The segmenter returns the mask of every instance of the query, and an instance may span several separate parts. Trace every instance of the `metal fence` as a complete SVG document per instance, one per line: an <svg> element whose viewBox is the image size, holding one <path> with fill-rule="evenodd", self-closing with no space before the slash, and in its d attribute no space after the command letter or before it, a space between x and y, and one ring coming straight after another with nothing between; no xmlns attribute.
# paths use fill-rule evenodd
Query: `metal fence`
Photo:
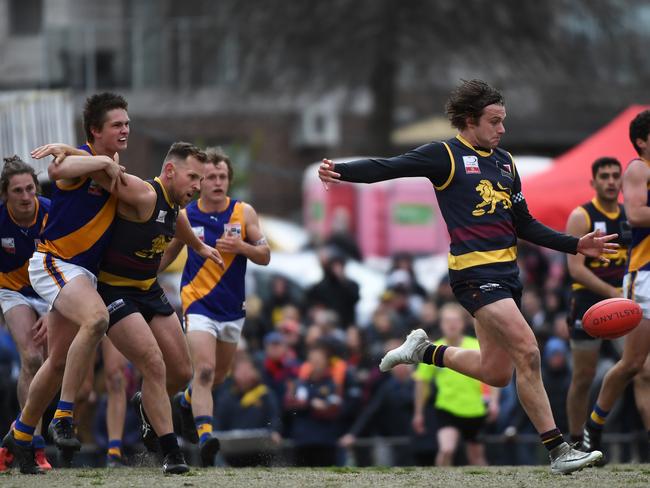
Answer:
<svg viewBox="0 0 650 488"><path fill-rule="evenodd" d="M59 142L74 143L75 139L72 98L68 91L56 90L43 90L41 91L14 91L0 92L0 157L6 157L15 154L19 155L23 160L32 164L44 178L48 161L31 160L30 151L40 145L50 142Z"/></svg>

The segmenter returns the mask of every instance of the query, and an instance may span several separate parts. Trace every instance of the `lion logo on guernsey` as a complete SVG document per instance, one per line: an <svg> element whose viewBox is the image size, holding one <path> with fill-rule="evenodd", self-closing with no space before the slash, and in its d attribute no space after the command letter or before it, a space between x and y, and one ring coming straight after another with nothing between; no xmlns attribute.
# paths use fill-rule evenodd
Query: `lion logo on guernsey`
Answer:
<svg viewBox="0 0 650 488"><path fill-rule="evenodd" d="M135 252L135 255L142 258L152 259L162 255L166 249L168 245L172 238L164 235L159 235L152 240L151 249L145 249Z"/></svg>
<svg viewBox="0 0 650 488"><path fill-rule="evenodd" d="M495 189L491 181L484 179L483 178L475 188L483 200L481 203L477 204L475 210L471 213L475 216L481 216L487 213L492 215L495 211L496 207L500 201L503 205L504 210L512 207L510 192L510 189L502 186L501 184L497 182L498 189ZM486 211L484 207L488 206L491 207Z"/></svg>

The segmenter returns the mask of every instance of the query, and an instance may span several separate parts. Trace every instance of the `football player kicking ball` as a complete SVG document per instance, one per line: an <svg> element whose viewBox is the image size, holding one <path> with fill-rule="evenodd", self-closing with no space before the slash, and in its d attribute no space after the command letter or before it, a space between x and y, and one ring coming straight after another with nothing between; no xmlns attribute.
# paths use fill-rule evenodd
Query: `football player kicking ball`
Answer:
<svg viewBox="0 0 650 488"><path fill-rule="evenodd" d="M480 347L478 351L432 344L422 329L411 332L403 345L387 353L379 367L384 372L401 363L424 363L449 368L495 387L506 387L516 370L517 390L521 404L540 436L540 440L548 451L553 473L569 473L592 465L603 456L600 452L584 453L570 447L556 426L541 376L541 360L536 338L519 309L522 290L517 263L517 238L568 253L597 257L604 253L615 253L618 245L609 243L617 235L601 236L591 232L580 239L557 232L541 224L530 215L522 191L520 178L510 153L498 147L505 130L504 123L506 112L502 95L482 80L463 81L452 93L445 107L450 120L460 133L448 141L428 143L401 156L385 159L368 159L339 164L324 159L317 172L325 185L341 181L369 183L401 177L426 177L431 181L450 235L449 274L453 291L457 299L475 318L475 328Z"/></svg>
<svg viewBox="0 0 650 488"><path fill-rule="evenodd" d="M222 269L190 249L181 282L181 295L185 325L194 371L191 386L174 398L175 407L180 410L184 437L193 442L199 442L203 466L212 465L220 443L212 433L213 400L212 390L223 382L230 369L245 320L245 275L247 260L266 266L270 260L270 249L262 233L256 212L249 204L230 198L228 192L233 176L232 166L228 157L216 150L208 149L206 153L208 162L201 186L200 199L188 205L185 212L195 233L209 246L215 246L223 256L224 265ZM184 243L174 240L163 260L162 266L167 266L178 254Z"/></svg>

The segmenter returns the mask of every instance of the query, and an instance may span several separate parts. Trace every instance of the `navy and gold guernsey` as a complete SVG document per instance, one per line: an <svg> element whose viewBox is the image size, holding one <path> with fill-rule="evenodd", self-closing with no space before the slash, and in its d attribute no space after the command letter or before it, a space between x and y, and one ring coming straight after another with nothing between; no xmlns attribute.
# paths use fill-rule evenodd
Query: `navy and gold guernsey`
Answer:
<svg viewBox="0 0 650 488"><path fill-rule="evenodd" d="M156 282L158 269L163 253L174 236L179 207L171 202L159 178L146 182L156 191L156 204L149 218L144 221L133 221L117 215L110 243L101 263L98 281L113 286L121 286L147 290Z"/></svg>
<svg viewBox="0 0 650 488"><path fill-rule="evenodd" d="M340 174L343 181L371 183L401 177L427 177L435 190L439 206L450 236L450 250L448 258L450 282L459 301L472 313L482 306L502 298L511 297L519 302L521 291L517 261L517 237L564 252L576 253L578 239L557 232L541 224L530 215L522 192L520 179L511 155L500 148L489 150L474 147L460 135L447 141L430 143L396 157L384 159L369 159L336 164L334 170Z"/></svg>
<svg viewBox="0 0 650 488"><path fill-rule="evenodd" d="M69 185L62 181L57 181L53 186L50 213L41 237L42 243L38 245L38 251L61 259L84 268L96 275L98 271L98 266L110 239L114 219L117 206L117 199L87 176L81 178L75 183ZM93 155L96 154L89 142L79 148Z"/></svg>
<svg viewBox="0 0 650 488"><path fill-rule="evenodd" d="M111 241L102 261L98 278L98 291L107 306L109 313L109 328L131 313L140 313L148 323L156 315L170 316L174 312L157 280L157 273L163 253L174 236L179 208L170 199L159 177L146 182L156 191L156 202L150 217L143 221L133 221L117 215Z"/></svg>
<svg viewBox="0 0 650 488"><path fill-rule="evenodd" d="M521 198L521 184L510 154L498 148L491 151L476 150L460 136L444 143L454 164L447 180L435 189L440 210L446 221L450 239L450 252L448 258L450 280L451 284L474 279L515 279L519 272L516 262L517 252L517 240L512 208L514 199Z"/></svg>
<svg viewBox="0 0 650 488"><path fill-rule="evenodd" d="M624 208L622 204L618 204L617 212L607 212L595 198L590 201L578 207L584 214L588 227L588 232L600 230L602 234L618 234L618 238L614 241L620 246L616 254L608 255L610 263L603 263L597 258L585 257L584 265L599 278L605 282L617 288L621 288L627 267L628 249L631 239L631 233L628 226ZM606 298L591 291L581 284L574 281L572 285L572 292L569 321L570 326L579 326L571 332L573 339L593 339L589 335L582 331L578 322L589 307Z"/></svg>
<svg viewBox="0 0 650 488"><path fill-rule="evenodd" d="M43 225L46 223L51 200L40 196L35 197L36 209L33 221L26 228L17 223L7 205L0 204L0 288L18 292L25 296L34 297L39 297L31 286L28 273L29 260L39 243Z"/></svg>

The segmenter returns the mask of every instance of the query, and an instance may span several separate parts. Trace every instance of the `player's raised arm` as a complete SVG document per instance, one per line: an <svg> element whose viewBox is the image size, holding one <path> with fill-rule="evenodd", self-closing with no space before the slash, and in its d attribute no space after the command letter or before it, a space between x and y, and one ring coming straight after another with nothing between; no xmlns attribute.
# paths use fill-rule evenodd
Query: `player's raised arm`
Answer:
<svg viewBox="0 0 650 488"><path fill-rule="evenodd" d="M648 189L647 185L648 179L648 171L647 166L642 160L634 160L630 164L624 174L623 179L623 187L624 203L626 215L629 222L632 227L650 227L650 208L648 205Z"/></svg>
<svg viewBox="0 0 650 488"><path fill-rule="evenodd" d="M48 174L51 180L57 180L74 179L80 177L85 176L98 171L103 171L108 169L116 163L108 156L96 156L86 155L84 156L68 156L58 164L52 163L48 166Z"/></svg>
<svg viewBox="0 0 650 488"><path fill-rule="evenodd" d="M434 142L420 147L401 155L389 158L373 158L356 160L351 162L334 164L331 160L324 159L318 170L319 177L324 184L340 181L359 183L371 183L403 177L425 177L431 180L436 186L440 186L448 179L453 170L449 152L443 143Z"/></svg>

